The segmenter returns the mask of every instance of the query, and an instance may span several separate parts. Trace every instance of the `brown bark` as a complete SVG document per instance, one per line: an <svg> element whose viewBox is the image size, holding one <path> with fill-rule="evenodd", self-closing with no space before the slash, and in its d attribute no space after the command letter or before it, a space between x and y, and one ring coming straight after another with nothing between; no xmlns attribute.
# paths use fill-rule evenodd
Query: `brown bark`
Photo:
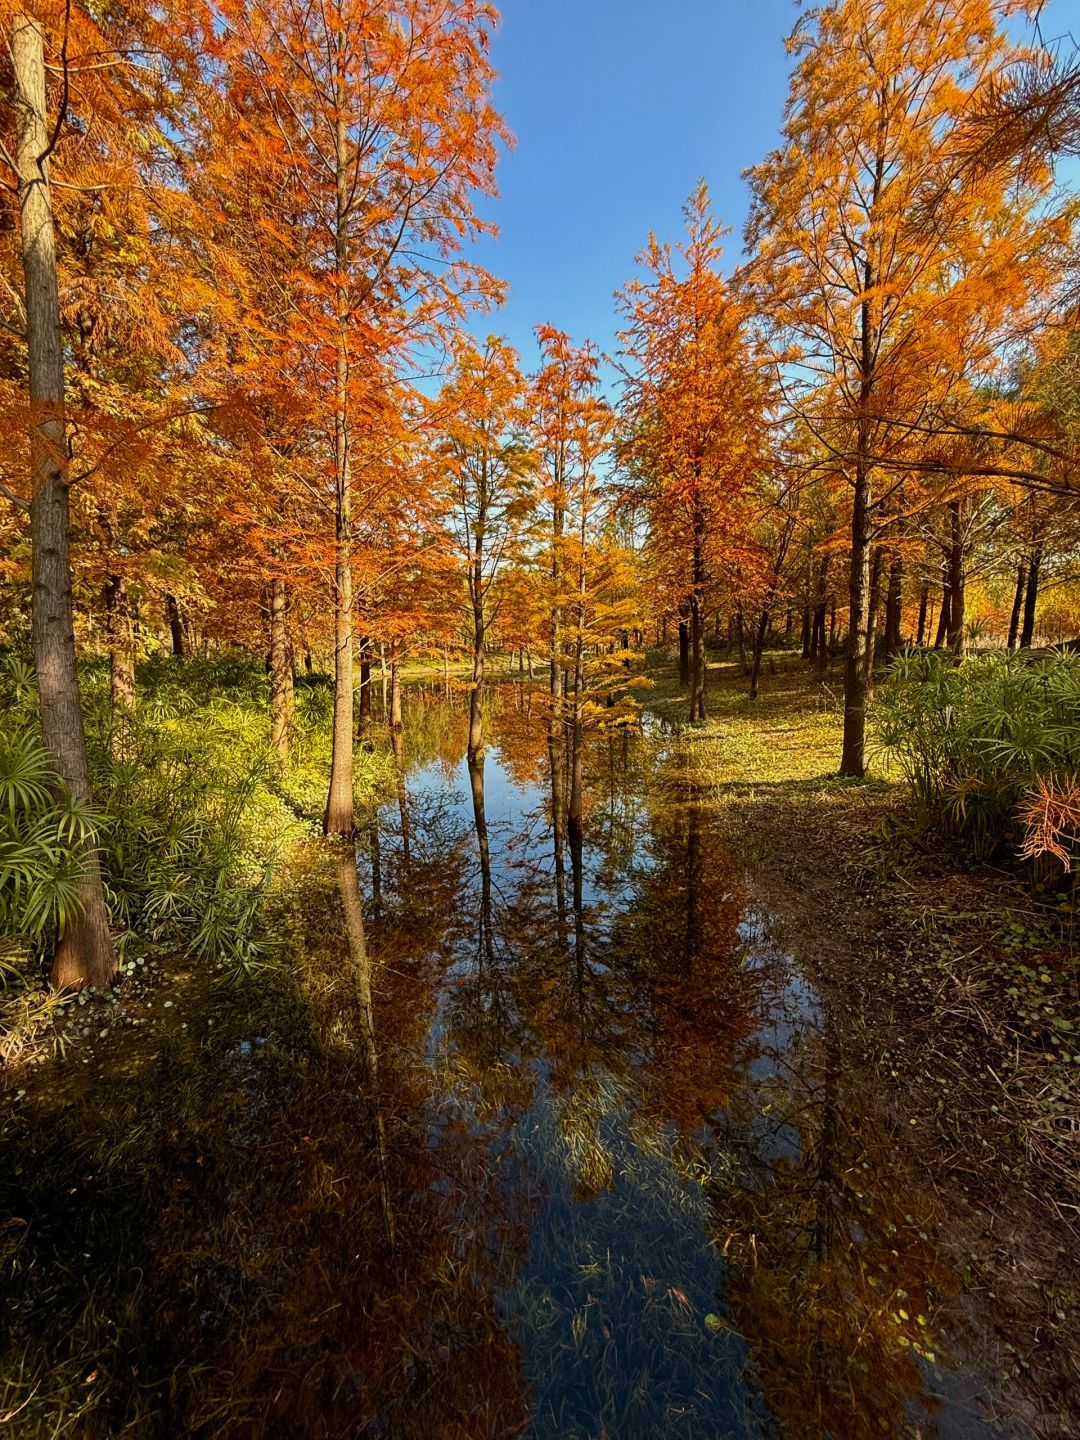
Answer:
<svg viewBox="0 0 1080 1440"><path fill-rule="evenodd" d="M121 576L109 576L104 588L107 637L110 667L110 698L114 723L127 711L133 708L136 696L135 683L134 639L130 601L125 578Z"/></svg>
<svg viewBox="0 0 1080 1440"><path fill-rule="evenodd" d="M551 576L552 594L552 607L550 617L550 641L551 649L550 672L550 691L553 713L560 714L562 697L565 692L565 680L562 674L560 654L562 621L560 596L561 578L562 542L565 512L562 479L562 458L556 457L555 494L553 499Z"/></svg>
<svg viewBox="0 0 1080 1440"><path fill-rule="evenodd" d="M943 648L947 639L950 626L951 604L951 591L949 562L947 555L942 564L942 580L941 584L942 594L941 608L934 643L935 651Z"/></svg>
<svg viewBox="0 0 1080 1440"><path fill-rule="evenodd" d="M828 593L828 578L831 562L831 555L825 555L822 559L818 579L817 597L812 626L813 630L812 651L816 657L818 676L823 677L827 671L829 656L829 646L826 635L826 628Z"/></svg>
<svg viewBox="0 0 1080 1440"><path fill-rule="evenodd" d="M1037 602L1043 546L1041 541L1035 544L1031 553L1028 567L1023 617L1023 625L1020 640L1020 648L1030 648L1034 640Z"/></svg>
<svg viewBox="0 0 1080 1440"><path fill-rule="evenodd" d="M840 774L860 778L865 772L865 729L868 680L866 668L870 579L870 513L871 491L862 422L860 422L860 452L857 458L852 513L852 537L849 591L849 626L845 660L844 709L844 729Z"/></svg>
<svg viewBox="0 0 1080 1440"><path fill-rule="evenodd" d="M691 667L690 684L691 688L689 717L691 721L704 721L706 717L705 693L706 679L705 634L705 618L704 613L706 580L705 565L705 516L700 504L695 503L693 511L692 538L692 587L690 597L690 657Z"/></svg>
<svg viewBox="0 0 1080 1440"><path fill-rule="evenodd" d="M881 579L884 568L884 551L878 546L873 552L871 562L869 595L866 620L866 638L864 656L864 665L866 697L870 697L872 687L877 645L877 626L881 597Z"/></svg>
<svg viewBox="0 0 1080 1440"><path fill-rule="evenodd" d="M360 641L360 678L358 711L359 715L359 723L362 728L371 720L371 644L370 637L364 635Z"/></svg>
<svg viewBox="0 0 1080 1440"><path fill-rule="evenodd" d="M171 593L166 593L165 600L166 619L170 632L172 658L181 660L185 658L186 648L184 629L178 602L175 596Z"/></svg>
<svg viewBox="0 0 1080 1440"><path fill-rule="evenodd" d="M392 731L399 732L403 727L401 690L399 666L396 643L391 648L390 673L390 706L389 723Z"/></svg>
<svg viewBox="0 0 1080 1440"><path fill-rule="evenodd" d="M47 164L49 129L47 124L43 32L37 20L17 15L12 24L12 57L16 90L17 141L16 147L29 380L31 462L32 644L37 676L43 742L62 785L78 800L90 801L90 785L75 651L70 553L70 505L64 387L64 365L52 207ZM77 906L57 940L52 969L53 985L62 990L109 986L116 969L97 851L87 846L77 893Z"/></svg>
<svg viewBox="0 0 1080 1440"><path fill-rule="evenodd" d="M926 641L929 600L929 586L925 581L920 590L920 599L918 617L916 643L918 647L923 647Z"/></svg>
<svg viewBox="0 0 1080 1440"><path fill-rule="evenodd" d="M681 686L688 687L690 682L690 635L689 624L685 618L680 617L678 624L679 662L679 680Z"/></svg>
<svg viewBox="0 0 1080 1440"><path fill-rule="evenodd" d="M284 763L288 757L294 708L293 676L288 631L288 616L286 582L279 577L270 581L270 676L271 698L271 745L278 758Z"/></svg>
<svg viewBox="0 0 1080 1440"><path fill-rule="evenodd" d="M903 561L901 556L893 554L890 562L886 601L886 611L884 635L885 657L887 661L893 659L899 652L903 644L902 630L903 626Z"/></svg>
<svg viewBox="0 0 1080 1440"><path fill-rule="evenodd" d="M349 300L346 278L350 266L349 219L351 206L347 135L341 103L335 133L336 208L337 324L334 433L335 477L334 700L331 771L323 829L327 835L351 835L355 827L353 785L353 684L352 504L349 432L349 362L347 340ZM339 101L344 85L343 73L338 76Z"/></svg>
<svg viewBox="0 0 1080 1440"><path fill-rule="evenodd" d="M1024 602L1027 573L1027 567L1022 559L1017 565L1017 575L1007 641L1007 648L1011 651L1015 650L1018 644L1021 616Z"/></svg>
<svg viewBox="0 0 1080 1440"><path fill-rule="evenodd" d="M955 655L961 657L965 650L965 586L966 582L962 510L960 500L955 500L950 503L950 535L949 558L950 609L948 632L948 645Z"/></svg>

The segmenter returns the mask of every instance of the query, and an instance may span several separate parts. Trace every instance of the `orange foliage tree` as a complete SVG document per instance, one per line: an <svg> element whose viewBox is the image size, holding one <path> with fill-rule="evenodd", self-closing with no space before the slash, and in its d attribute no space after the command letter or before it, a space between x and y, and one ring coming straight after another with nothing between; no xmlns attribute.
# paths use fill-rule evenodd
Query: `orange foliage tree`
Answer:
<svg viewBox="0 0 1080 1440"><path fill-rule="evenodd" d="M842 774L863 774L869 648L872 643L871 568L876 526L891 521L896 492L914 466L932 470L940 461L919 452L937 424L944 427L957 385L994 371L1007 331L1047 282L1048 264L1067 232L1062 222L1034 207L1052 180L1048 165L1031 164L1017 185L1003 174L981 174L973 184L954 180L949 141L1028 52L1007 36L1005 20L1034 7L1017 0L843 0L807 13L788 42L798 61L792 74L782 146L749 172L754 196L747 236L761 302L798 347L790 374L792 403L851 487L849 611Z"/></svg>
<svg viewBox="0 0 1080 1440"><path fill-rule="evenodd" d="M492 622L493 588L502 566L518 552L531 501L533 458L526 441L525 385L516 352L501 340L490 336L482 349L466 342L459 346L453 375L440 396L450 533L459 556L468 605L472 663L468 754L474 760L483 745L484 661L488 630Z"/></svg>
<svg viewBox="0 0 1080 1440"><path fill-rule="evenodd" d="M687 235L676 251L652 237L640 258L646 274L628 284L618 298L628 328L621 334L625 375L620 456L636 495L646 505L653 541L681 563L679 594L689 613L691 650L690 719L705 719L705 620L715 573L709 559L718 543L726 550L739 546L749 521L748 496L756 475L769 464L769 412L772 404L771 359L753 333L748 305L732 293L719 271L721 229L712 215L707 187L701 183L685 208Z"/></svg>
<svg viewBox="0 0 1080 1440"><path fill-rule="evenodd" d="M325 424L325 488L334 501L335 697L331 775L324 824L327 834L353 830L353 551L365 476L379 473L388 455L402 443L402 386L421 348L439 341L460 319L467 305L496 293L489 276L460 260L461 244L483 228L474 211L475 196L491 192L500 123L487 98L491 75L487 51L494 11L478 0L404 0L373 6L360 0L321 0L300 10L282 0L224 0L205 15L203 37L230 97L228 133L219 136L223 150L259 173L262 202L251 219L274 244L291 243L294 268L287 322L314 356Z"/></svg>

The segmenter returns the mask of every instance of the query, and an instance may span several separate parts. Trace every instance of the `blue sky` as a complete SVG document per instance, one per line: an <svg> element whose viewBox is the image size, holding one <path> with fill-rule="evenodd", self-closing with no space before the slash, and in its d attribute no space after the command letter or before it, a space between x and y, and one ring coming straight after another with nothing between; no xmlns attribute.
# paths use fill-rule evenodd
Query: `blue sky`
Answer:
<svg viewBox="0 0 1080 1440"><path fill-rule="evenodd" d="M499 168L501 198L485 210L500 226L499 238L481 245L476 256L511 287L507 307L474 328L506 335L520 351L527 371L538 364L533 326L545 321L613 352L617 325L612 293L634 274L634 258L653 229L661 240L678 240L682 230L681 208L700 176L709 184L718 220L732 229L725 258L731 265L739 259L749 194L741 172L778 143L790 61L783 44L801 13L795 0L501 0L502 20L492 52L500 76L494 98L518 142ZM1075 0L1055 0L1044 10L1043 33L1048 40L1064 31ZM1080 178L1080 164L1072 163L1062 174Z"/></svg>
<svg viewBox="0 0 1080 1440"><path fill-rule="evenodd" d="M726 258L737 260L748 195L740 173L777 142L787 84L785 39L799 15L792 0L502 0L503 19L492 53L500 77L494 98L518 142L499 168L501 199L488 210L501 227L498 241L481 246L479 258L512 287L508 304L486 326L507 336L521 352L527 370L538 361L532 326L545 321L611 351L615 345L614 291L634 273L634 257L653 229L661 239L678 239L682 229L681 207L702 175L711 188L717 217L732 228Z"/></svg>

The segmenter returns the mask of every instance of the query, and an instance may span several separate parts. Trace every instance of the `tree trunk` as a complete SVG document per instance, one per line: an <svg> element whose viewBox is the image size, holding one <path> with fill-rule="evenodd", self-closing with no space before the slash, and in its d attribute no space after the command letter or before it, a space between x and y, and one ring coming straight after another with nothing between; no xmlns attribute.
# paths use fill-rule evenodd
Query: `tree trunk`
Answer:
<svg viewBox="0 0 1080 1440"><path fill-rule="evenodd" d="M483 746L483 696L485 672L484 660L485 628L483 613L481 609L474 617L473 660L470 699L470 713L468 747L468 759L475 760Z"/></svg>
<svg viewBox="0 0 1080 1440"><path fill-rule="evenodd" d="M1023 626L1020 639L1020 647L1025 650L1033 645L1036 620L1036 611L1043 545L1040 540L1033 547L1028 568L1023 617Z"/></svg>
<svg viewBox="0 0 1080 1440"><path fill-rule="evenodd" d="M943 648L947 639L950 626L951 606L951 597L950 572L948 556L942 561L942 600L934 644L935 651Z"/></svg>
<svg viewBox="0 0 1080 1440"><path fill-rule="evenodd" d="M784 566L794 526L794 519L789 517L782 532L772 573L754 638L753 649L753 664L749 694L752 700L758 697L762 656L773 610L779 590ZM789 607L788 614L788 633L790 633L791 611ZM824 624L824 598L822 604L822 628Z"/></svg>
<svg viewBox="0 0 1080 1440"><path fill-rule="evenodd" d="M705 695L706 675L704 606L706 581L704 548L705 540L705 519L701 506L695 503L693 515L692 589L690 599L690 642L691 676L690 721L704 721L706 717Z"/></svg>
<svg viewBox="0 0 1080 1440"><path fill-rule="evenodd" d="M403 726L401 688L397 648L396 643L391 646L390 673L390 711L389 722L392 732L400 732Z"/></svg>
<svg viewBox="0 0 1080 1440"><path fill-rule="evenodd" d="M1018 563L1016 582L1008 632L1007 647L1010 651L1017 650L1021 616L1024 602L1027 568L1023 560Z"/></svg>
<svg viewBox="0 0 1080 1440"><path fill-rule="evenodd" d="M684 618L680 618L678 624L679 658L679 678L681 686L688 687L690 682L690 631L688 623Z"/></svg>
<svg viewBox="0 0 1080 1440"><path fill-rule="evenodd" d="M763 608L753 637L752 656L752 664L749 693L749 698L755 701L758 697L762 656L768 624L768 613L767 608Z"/></svg>
<svg viewBox="0 0 1080 1440"><path fill-rule="evenodd" d="M360 641L360 682L358 711L359 715L359 725L365 729L371 718L371 642L369 636L363 636Z"/></svg>
<svg viewBox="0 0 1080 1440"><path fill-rule="evenodd" d="M172 593L167 593L165 597L166 620L170 630L172 658L180 660L185 659L186 647L183 623L177 599Z"/></svg>
<svg viewBox="0 0 1080 1440"><path fill-rule="evenodd" d="M136 696L135 683L134 640L130 602L125 577L111 575L105 585L104 594L110 667L110 696L114 726L124 712L133 708Z"/></svg>
<svg viewBox="0 0 1080 1440"><path fill-rule="evenodd" d="M271 698L271 746L282 764L288 759L294 705L293 678L288 631L288 619L286 582L277 576L270 583L270 676Z"/></svg>
<svg viewBox="0 0 1080 1440"><path fill-rule="evenodd" d="M926 641L929 600L929 585L924 582L920 591L920 601L919 605L916 643L919 648L923 647Z"/></svg>
<svg viewBox="0 0 1080 1440"><path fill-rule="evenodd" d="M861 777L865 772L865 729L867 690L868 606L870 586L870 515L871 489L864 455L860 454L857 460L852 513L852 537L849 594L849 625L845 661L843 745L840 772L844 776Z"/></svg>
<svg viewBox="0 0 1080 1440"><path fill-rule="evenodd" d="M903 643L903 561L901 556L893 554L890 563L886 602L886 613L884 637L886 661L890 661L899 653Z"/></svg>
<svg viewBox="0 0 1080 1440"><path fill-rule="evenodd" d="M90 784L75 651L70 553L70 511L63 354L54 232L46 153L48 147L43 32L37 21L20 14L12 24L12 57L16 90L18 188L21 212L20 237L25 289L26 330L29 383L31 464L32 636L43 741L60 782L77 799L90 802ZM72 913L57 940L51 977L58 990L107 987L115 978L116 968L97 851L87 845Z"/></svg>
<svg viewBox="0 0 1080 1440"><path fill-rule="evenodd" d="M487 464L485 459L480 466L480 500L473 532L473 551L470 562L469 581L469 592L472 609L472 648L473 654L468 745L468 759L474 762L483 748L483 709L485 670L486 626L484 568L489 487Z"/></svg>
<svg viewBox="0 0 1080 1440"><path fill-rule="evenodd" d="M550 695L554 714L561 713L561 702L566 688L561 669L561 571L564 510L561 492L561 461L556 476L557 493L553 502L552 527L551 591L550 636L551 651L550 668Z"/></svg>
<svg viewBox="0 0 1080 1440"><path fill-rule="evenodd" d="M864 656L866 691L866 699L871 698L877 643L877 625L880 608L881 592L881 577L884 566L884 553L880 546L873 550L871 561L870 583L866 625L866 642Z"/></svg>
<svg viewBox="0 0 1080 1440"><path fill-rule="evenodd" d="M962 514L960 499L950 502L950 539L949 558L950 612L948 632L948 645L957 657L962 657L965 650L965 577Z"/></svg>
<svg viewBox="0 0 1080 1440"><path fill-rule="evenodd" d="M349 299L346 278L350 265L348 223L351 204L348 139L341 106L336 124L335 145L336 196L337 344L335 388L335 470L334 701L331 772L323 829L327 835L352 835L355 827L353 785L353 663L351 469L349 438L349 366L348 347ZM344 87L344 76L338 75L338 90Z"/></svg>
<svg viewBox="0 0 1080 1440"><path fill-rule="evenodd" d="M828 591L828 577L831 561L831 555L824 555L822 559L818 577L817 598L812 623L812 639L811 644L812 654L816 656L818 676L823 677L827 671L829 656L829 648L826 635L826 626Z"/></svg>

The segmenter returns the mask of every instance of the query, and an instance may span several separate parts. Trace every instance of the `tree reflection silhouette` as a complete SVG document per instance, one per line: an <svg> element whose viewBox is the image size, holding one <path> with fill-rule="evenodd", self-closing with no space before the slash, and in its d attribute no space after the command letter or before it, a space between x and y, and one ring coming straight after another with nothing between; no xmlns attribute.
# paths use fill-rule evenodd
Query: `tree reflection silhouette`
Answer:
<svg viewBox="0 0 1080 1440"><path fill-rule="evenodd" d="M936 1254L932 1208L907 1168L874 1091L846 1060L829 1017L772 941L709 807L680 768L684 757L625 729L588 735L582 748L582 823L567 825L567 749L542 700L529 715L521 689L491 690L487 753L469 766L461 703L423 705L407 691L387 795L365 816L360 862L350 845L313 845L294 857L280 896L281 961L247 985L223 991L204 979L174 1034L132 1039L126 1068L10 1137L2 1182L18 1229L5 1337L7 1374L104 1375L77 1432L91 1440L127 1433L209 1436L384 1436L399 1440L565 1440L784 1436L786 1440L862 1440L921 1423L939 1389L962 1430L972 1412L929 1367L943 1355L943 1314L960 1283ZM48 1421L28 1382L27 1431Z"/></svg>

